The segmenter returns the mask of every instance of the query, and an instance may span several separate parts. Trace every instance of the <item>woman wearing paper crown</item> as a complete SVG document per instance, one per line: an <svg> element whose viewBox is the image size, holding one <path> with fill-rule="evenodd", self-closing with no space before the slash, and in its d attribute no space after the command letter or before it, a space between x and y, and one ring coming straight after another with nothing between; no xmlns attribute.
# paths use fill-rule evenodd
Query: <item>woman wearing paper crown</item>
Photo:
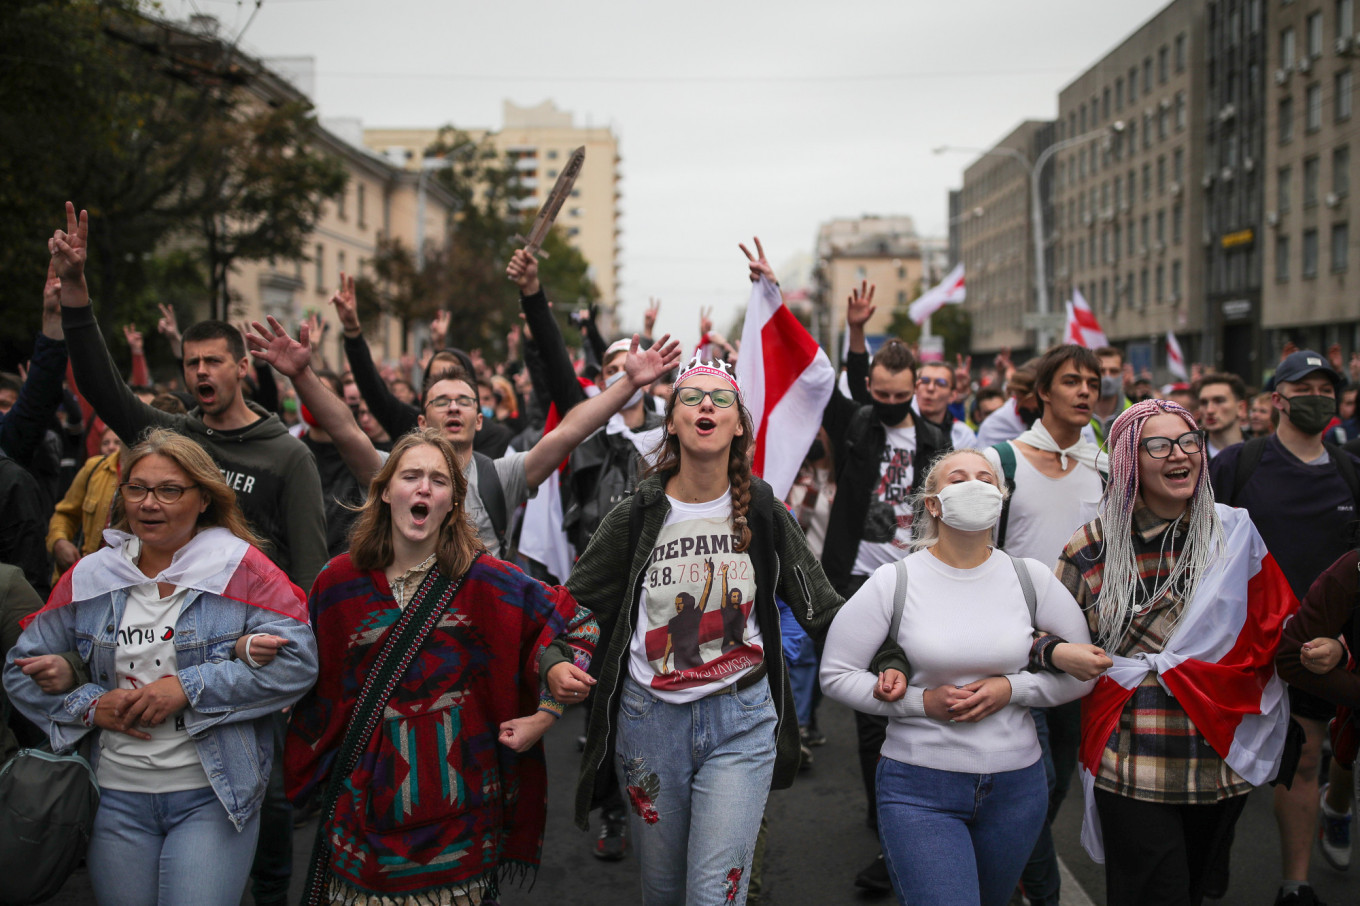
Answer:
<svg viewBox="0 0 1360 906"><path fill-rule="evenodd" d="M776 597L784 599L807 631L820 639L842 601L831 588L796 522L763 481L751 474L752 423L731 368L725 362L696 359L679 374L665 412L665 436L657 457L632 498L619 503L603 520L567 582L575 598L596 614L606 646L597 663L599 679L577 789L576 820L584 830L604 759L614 758L641 866L644 904L745 903L753 852L768 790L790 786L799 764L798 729L781 645ZM763 251L751 260L751 279L774 279Z"/></svg>
<svg viewBox="0 0 1360 906"><path fill-rule="evenodd" d="M1111 655L1112 663L1083 702L1080 770L1087 797L1082 843L1095 860L1105 862L1108 904L1197 904L1205 894L1206 872L1230 837L1250 790L1277 777L1290 719L1286 691L1272 664L1285 622L1299 604L1245 511L1215 503L1207 478L1206 440L1189 411L1167 400L1147 400L1128 408L1116 419L1108 434L1110 476L1098 518L1077 530L1060 557L1056 574L1085 611L1092 639Z"/></svg>
<svg viewBox="0 0 1360 906"><path fill-rule="evenodd" d="M237 904L248 879L259 828L259 811L274 754L269 717L298 700L316 679L317 655L303 594L260 550L217 466L196 442L164 430L154 430L127 455L108 546L82 559L63 576L45 608L33 616L5 665L4 684L17 708L49 733L54 750L72 749L92 728L97 733L92 757L101 795L87 858L94 887L102 904L149 903ZM79 686L58 653L75 649L88 666L91 681Z"/></svg>

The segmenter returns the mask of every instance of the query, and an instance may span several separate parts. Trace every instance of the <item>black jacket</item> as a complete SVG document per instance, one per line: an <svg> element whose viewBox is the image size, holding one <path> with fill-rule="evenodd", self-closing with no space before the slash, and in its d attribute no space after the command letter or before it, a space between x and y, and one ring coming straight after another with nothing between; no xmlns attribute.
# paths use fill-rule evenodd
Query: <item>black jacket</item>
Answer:
<svg viewBox="0 0 1360 906"><path fill-rule="evenodd" d="M862 405L846 397L837 389L833 393L823 414L823 425L833 445L837 490L830 514L822 560L823 569L834 587L842 594L846 594L862 537L870 501L881 474L882 456L887 436L885 427L874 414L872 405ZM914 477L922 478L938 455L951 449L950 439L925 419L912 418L916 435L916 449L913 459ZM851 385L862 382L868 371L868 355L861 353L849 353L847 363Z"/></svg>

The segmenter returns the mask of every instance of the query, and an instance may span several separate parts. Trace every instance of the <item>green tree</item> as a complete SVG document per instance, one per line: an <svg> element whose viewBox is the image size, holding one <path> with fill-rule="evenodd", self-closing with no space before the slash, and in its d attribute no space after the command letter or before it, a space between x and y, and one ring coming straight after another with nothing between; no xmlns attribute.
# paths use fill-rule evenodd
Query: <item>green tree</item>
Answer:
<svg viewBox="0 0 1360 906"><path fill-rule="evenodd" d="M945 361L952 361L956 354L969 354L971 350L971 318L961 305L952 304L944 306L932 315L930 322L932 334L943 338L945 345ZM919 341L922 331L910 318L906 306L901 306L894 310L888 333L914 346Z"/></svg>

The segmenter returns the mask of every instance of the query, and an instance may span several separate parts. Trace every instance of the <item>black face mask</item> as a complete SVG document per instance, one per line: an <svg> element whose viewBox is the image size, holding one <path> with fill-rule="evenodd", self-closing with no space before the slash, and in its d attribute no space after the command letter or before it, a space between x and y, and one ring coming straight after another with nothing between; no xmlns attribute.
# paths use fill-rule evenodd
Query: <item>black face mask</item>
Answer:
<svg viewBox="0 0 1360 906"><path fill-rule="evenodd" d="M911 412L911 400L900 403L886 403L876 400L872 404L875 415L882 423L889 427L896 426L905 420Z"/></svg>
<svg viewBox="0 0 1360 906"><path fill-rule="evenodd" d="M1295 427L1307 435L1320 434L1330 422L1337 412L1336 398L1320 395L1298 395L1286 398L1289 402L1289 408L1286 414Z"/></svg>
<svg viewBox="0 0 1360 906"><path fill-rule="evenodd" d="M825 458L826 452L822 442L819 437L813 441L806 457L807 461L812 462L816 462Z"/></svg>

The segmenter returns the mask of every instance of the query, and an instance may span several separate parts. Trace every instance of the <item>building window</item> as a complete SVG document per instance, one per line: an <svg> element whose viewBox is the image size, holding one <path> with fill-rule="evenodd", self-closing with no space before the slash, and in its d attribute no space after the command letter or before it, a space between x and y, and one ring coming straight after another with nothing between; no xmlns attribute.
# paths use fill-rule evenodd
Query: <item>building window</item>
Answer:
<svg viewBox="0 0 1360 906"><path fill-rule="evenodd" d="M1278 169L1277 198L1277 206L1279 214L1287 213L1291 207L1291 190L1292 168L1287 166Z"/></svg>
<svg viewBox="0 0 1360 906"><path fill-rule="evenodd" d="M1310 133L1319 129L1321 125L1321 114L1322 104L1321 87L1319 83L1313 83L1306 87L1305 96L1306 109L1305 114L1305 130Z"/></svg>
<svg viewBox="0 0 1360 906"><path fill-rule="evenodd" d="M1113 181L1113 202L1116 209L1122 207L1122 180L1117 177Z"/></svg>
<svg viewBox="0 0 1360 906"><path fill-rule="evenodd" d="M1122 77L1115 79L1115 105L1117 111L1122 111L1124 104L1124 82Z"/></svg>
<svg viewBox="0 0 1360 906"><path fill-rule="evenodd" d="M1159 210L1156 215L1156 239L1159 244L1165 244L1165 223L1166 219L1164 210Z"/></svg>
<svg viewBox="0 0 1360 906"><path fill-rule="evenodd" d="M1296 61L1295 30L1291 27L1282 30L1280 34L1280 64L1284 70L1292 69Z"/></svg>
<svg viewBox="0 0 1360 906"><path fill-rule="evenodd" d="M1135 231L1132 220L1130 221L1127 230L1127 255L1131 257L1135 255Z"/></svg>
<svg viewBox="0 0 1360 906"><path fill-rule="evenodd" d="M1166 190L1166 159L1164 155L1157 158L1157 191L1159 195L1164 194Z"/></svg>
<svg viewBox="0 0 1360 906"><path fill-rule="evenodd" d="M1171 270L1171 298L1174 300L1179 300L1181 296L1182 274L1182 262L1177 260L1172 263Z"/></svg>
<svg viewBox="0 0 1360 906"><path fill-rule="evenodd" d="M1127 186L1126 196L1128 204L1131 205L1134 203L1136 192L1136 184L1135 171L1131 169L1128 173L1126 186Z"/></svg>
<svg viewBox="0 0 1360 906"><path fill-rule="evenodd" d="M1103 90L1102 97L1102 120L1107 120L1110 118L1111 90L1107 87Z"/></svg>
<svg viewBox="0 0 1360 906"><path fill-rule="evenodd" d="M346 270L346 253L342 250L337 252L337 286L343 285L343 275Z"/></svg>
<svg viewBox="0 0 1360 906"><path fill-rule="evenodd" d="M1143 62L1143 82L1142 87L1144 95L1152 93L1153 79L1153 64L1152 59L1149 55Z"/></svg>
<svg viewBox="0 0 1360 906"><path fill-rule="evenodd" d="M1147 305L1149 298L1149 274L1148 269L1144 268L1140 272L1140 305L1144 307Z"/></svg>
<svg viewBox="0 0 1360 906"><path fill-rule="evenodd" d="M1158 79L1159 83L1164 84L1168 81L1169 75L1169 58L1170 54L1168 46L1162 46L1158 52Z"/></svg>
<svg viewBox="0 0 1360 906"><path fill-rule="evenodd" d="M1336 14L1336 37L1341 38L1351 38L1355 30L1354 21L1353 0L1336 0L1335 6Z"/></svg>
<svg viewBox="0 0 1360 906"><path fill-rule="evenodd" d="M315 245L314 260L314 288L319 292L324 292L325 283L324 258L324 245L319 243Z"/></svg>
<svg viewBox="0 0 1360 906"><path fill-rule="evenodd" d="M1128 78L1129 101L1132 103L1136 102L1138 97L1138 86L1137 82L1138 72L1138 68L1135 66L1130 68Z"/></svg>
<svg viewBox="0 0 1360 906"><path fill-rule="evenodd" d="M1165 269L1164 265L1158 264L1155 270L1155 287L1156 303L1161 304L1165 299Z"/></svg>
<svg viewBox="0 0 1360 906"><path fill-rule="evenodd" d="M1279 102L1278 111L1279 144L1286 144L1292 141L1293 135L1293 109L1292 98L1286 97Z"/></svg>
<svg viewBox="0 0 1360 906"><path fill-rule="evenodd" d="M1144 214L1140 220L1140 236L1142 249L1147 250L1150 245L1150 215Z"/></svg>
<svg viewBox="0 0 1360 906"><path fill-rule="evenodd" d="M1126 126L1128 137L1128 145L1130 154L1136 153L1137 149L1138 125L1136 118L1131 117Z"/></svg>
<svg viewBox="0 0 1360 906"><path fill-rule="evenodd" d="M1344 121L1350 118L1352 110L1352 72L1348 69L1337 73L1334 78L1334 113L1336 121Z"/></svg>
<svg viewBox="0 0 1360 906"><path fill-rule="evenodd" d="M1151 194L1151 164L1144 164L1142 168L1142 196L1144 201L1150 200Z"/></svg>
<svg viewBox="0 0 1360 906"><path fill-rule="evenodd" d="M1332 192L1339 197L1347 197L1349 190L1349 147L1344 145L1334 149L1332 156Z"/></svg>
<svg viewBox="0 0 1360 906"><path fill-rule="evenodd" d="M1348 266L1348 223L1332 224L1331 231L1331 269L1334 274L1346 271Z"/></svg>
<svg viewBox="0 0 1360 906"><path fill-rule="evenodd" d="M546 157L550 160L554 160L558 158L559 152L555 149L549 149L546 153Z"/></svg>
<svg viewBox="0 0 1360 906"><path fill-rule="evenodd" d="M1185 33L1181 33L1176 36L1175 41L1175 68L1177 73L1184 72L1186 67L1186 59L1187 37Z"/></svg>
<svg viewBox="0 0 1360 906"><path fill-rule="evenodd" d="M1177 131L1181 131L1186 127L1187 121L1187 101L1185 92L1181 91L1176 94L1175 101L1175 127Z"/></svg>
<svg viewBox="0 0 1360 906"><path fill-rule="evenodd" d="M358 224L361 228L366 227L366 187L362 182L356 186L356 211Z"/></svg>
<svg viewBox="0 0 1360 906"><path fill-rule="evenodd" d="M1302 201L1305 208L1316 206L1318 199L1320 176L1320 159L1315 156L1303 160L1303 192Z"/></svg>
<svg viewBox="0 0 1360 906"><path fill-rule="evenodd" d="M1307 55L1314 58L1322 56L1323 25L1321 11L1309 15L1306 20L1306 29Z"/></svg>
<svg viewBox="0 0 1360 906"><path fill-rule="evenodd" d="M1316 229L1308 229L1303 231L1302 240L1302 257L1301 274L1304 279L1315 278L1317 274L1318 258L1318 235Z"/></svg>
<svg viewBox="0 0 1360 906"><path fill-rule="evenodd" d="M1171 109L1167 106L1163 106L1160 110L1158 117L1158 140L1165 140L1169 132Z"/></svg>
<svg viewBox="0 0 1360 906"><path fill-rule="evenodd" d="M1287 282L1290 278L1290 241L1288 236L1277 236L1275 251L1276 282Z"/></svg>
<svg viewBox="0 0 1360 906"><path fill-rule="evenodd" d="M1153 133L1153 121L1151 113L1145 113L1143 119L1143 148L1148 149L1152 147Z"/></svg>
<svg viewBox="0 0 1360 906"><path fill-rule="evenodd" d="M1178 203L1173 209L1172 216L1172 240L1174 244L1178 244L1182 242L1183 238L1183 207Z"/></svg>
<svg viewBox="0 0 1360 906"><path fill-rule="evenodd" d="M1078 111L1080 128L1080 134L1086 132L1088 128L1087 123L1087 109L1085 104L1081 104Z"/></svg>
<svg viewBox="0 0 1360 906"><path fill-rule="evenodd" d="M347 187L339 192L335 197L336 208L336 212L339 219L343 220L347 219L346 200L347 202Z"/></svg>
<svg viewBox="0 0 1360 906"><path fill-rule="evenodd" d="M1117 222L1113 224L1112 233L1112 258L1115 263L1119 261L1121 241L1121 225Z"/></svg>

